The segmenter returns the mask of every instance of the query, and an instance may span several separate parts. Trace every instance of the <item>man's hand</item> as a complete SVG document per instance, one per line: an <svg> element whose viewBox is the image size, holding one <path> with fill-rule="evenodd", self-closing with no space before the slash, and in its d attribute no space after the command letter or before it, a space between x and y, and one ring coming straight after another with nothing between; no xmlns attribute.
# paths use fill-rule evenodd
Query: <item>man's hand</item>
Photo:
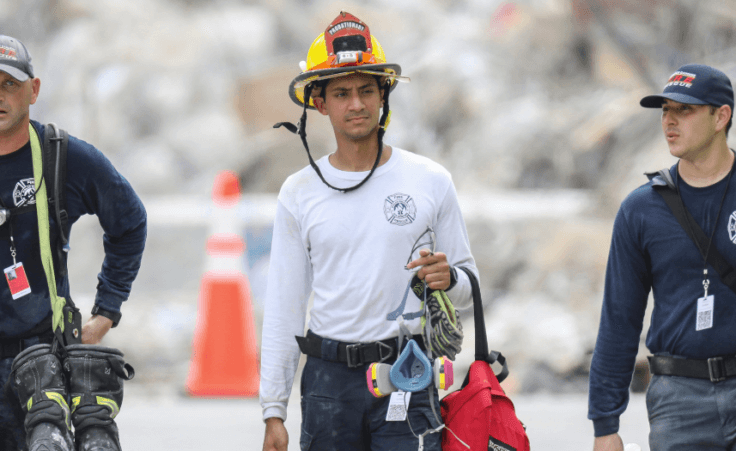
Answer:
<svg viewBox="0 0 736 451"><path fill-rule="evenodd" d="M594 451L624 451L623 443L621 437L616 433L609 435L600 437L596 437L594 443Z"/></svg>
<svg viewBox="0 0 736 451"><path fill-rule="evenodd" d="M82 329L82 344L98 345L106 333L111 329L113 322L109 318L99 315L93 315L84 325Z"/></svg>
<svg viewBox="0 0 736 451"><path fill-rule="evenodd" d="M417 273L418 278L425 281L429 288L436 290L444 290L449 288L451 282L450 269L450 265L448 264L446 254L439 252L432 254L429 249L421 249L419 253L421 257L407 264L406 269L411 269L422 266Z"/></svg>
<svg viewBox="0 0 736 451"><path fill-rule="evenodd" d="M263 449L263 451L287 451L288 445L288 433L281 418L275 417L271 417L266 420L266 428Z"/></svg>

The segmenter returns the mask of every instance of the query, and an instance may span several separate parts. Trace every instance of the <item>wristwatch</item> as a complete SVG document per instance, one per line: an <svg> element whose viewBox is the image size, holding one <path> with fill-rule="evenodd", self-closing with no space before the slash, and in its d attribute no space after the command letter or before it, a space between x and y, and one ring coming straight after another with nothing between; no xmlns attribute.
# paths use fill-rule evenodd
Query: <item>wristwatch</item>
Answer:
<svg viewBox="0 0 736 451"><path fill-rule="evenodd" d="M113 321L112 329L113 328L117 327L122 315L120 312L113 312L102 308L95 304L91 312L92 315L99 315L105 317Z"/></svg>
<svg viewBox="0 0 736 451"><path fill-rule="evenodd" d="M457 271L455 267L454 266L450 266L450 275L451 277L450 284L446 290L444 291L448 291L454 287L457 283Z"/></svg>

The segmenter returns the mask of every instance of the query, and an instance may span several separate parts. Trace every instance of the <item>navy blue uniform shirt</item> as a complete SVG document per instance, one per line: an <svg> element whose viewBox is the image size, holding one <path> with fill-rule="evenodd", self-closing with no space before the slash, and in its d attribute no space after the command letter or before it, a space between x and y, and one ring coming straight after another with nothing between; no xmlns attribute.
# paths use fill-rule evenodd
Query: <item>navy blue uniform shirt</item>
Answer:
<svg viewBox="0 0 736 451"><path fill-rule="evenodd" d="M122 302L128 298L132 283L139 270L146 237L146 213L142 203L126 179L118 173L107 158L93 146L70 135L68 147L66 184L65 189L68 222L67 239L73 224L84 214L96 214L104 232L103 239L105 257L99 274L95 304L106 310L119 313ZM30 212L12 217L12 229L17 252L16 261L22 262L27 274L32 292L13 301L5 276L0 281L0 337L21 337L50 315L51 311L47 281L40 259L37 217L34 208ZM26 196L34 197L33 169L30 142L19 150L7 155L0 156L0 199L6 208L16 207ZM5 269L13 264L10 248L9 223L0 226L0 268ZM58 231L53 207L49 206L50 230L52 253L55 253ZM68 277L61 278L57 270L56 277L58 295L68 298L70 291ZM43 143L43 126L33 121ZM76 240L93 238L74 236ZM74 244L70 239L70 245L73 253Z"/></svg>
<svg viewBox="0 0 736 451"><path fill-rule="evenodd" d="M696 245L678 222L661 196L651 185L662 180L658 177L632 192L623 202L615 219L607 268L600 326L590 371L589 418L593 420L596 437L618 432L619 417L626 408L629 397L629 387L635 363L649 291L653 294L654 304L651 322L646 339L647 348L654 354L665 354L700 359L736 353L736 294L722 282L715 269L708 265L710 283L709 294L714 295L713 328L696 331L697 299L703 296L703 258ZM680 178L679 187L684 204L708 237L715 228L712 244L732 266L736 266L736 177L732 174L720 216L716 219L728 177L711 186L700 188L691 187ZM672 166L670 172L676 181L676 166Z"/></svg>

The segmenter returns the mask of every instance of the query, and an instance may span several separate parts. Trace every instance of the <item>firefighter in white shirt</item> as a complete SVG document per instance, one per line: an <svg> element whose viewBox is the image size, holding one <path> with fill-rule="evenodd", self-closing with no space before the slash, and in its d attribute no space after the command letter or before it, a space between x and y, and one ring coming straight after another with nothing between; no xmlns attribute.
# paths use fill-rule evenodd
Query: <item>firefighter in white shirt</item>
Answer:
<svg viewBox="0 0 736 451"><path fill-rule="evenodd" d="M290 96L304 111L299 125L280 123L301 136L309 155L305 132L307 108L314 108L331 120L337 144L335 152L316 161L289 177L281 187L275 221L263 328L260 395L266 431L263 450L287 450L286 410L301 351L308 355L301 382L302 406L301 450L417 449L417 435L439 426L429 401L440 412L436 387L411 394L408 421L386 421L390 397L374 398L366 387L366 367L376 361L392 363L398 355L399 324L386 316L397 307L414 272L433 290L444 290L458 309L472 304L471 283L459 266L477 273L451 175L442 166L426 158L382 143L388 116L388 95L402 77L399 65L386 63L383 50L364 22L343 11L311 45L302 73L290 85ZM422 234L432 237L437 253L424 248L410 257L412 246ZM440 434L424 437L425 450L440 450ZM406 312L420 311L420 298L408 296ZM419 318L405 323L411 334L421 334ZM307 334L304 330L308 301L314 295Z"/></svg>

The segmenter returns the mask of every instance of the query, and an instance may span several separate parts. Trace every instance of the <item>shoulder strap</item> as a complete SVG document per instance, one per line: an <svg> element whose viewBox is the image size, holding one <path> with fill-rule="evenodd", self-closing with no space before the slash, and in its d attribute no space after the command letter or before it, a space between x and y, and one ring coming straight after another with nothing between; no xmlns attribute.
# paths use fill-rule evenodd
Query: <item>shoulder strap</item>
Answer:
<svg viewBox="0 0 736 451"><path fill-rule="evenodd" d="M59 231L56 253L58 271L60 276L65 277L67 270L65 263L65 252L68 241L66 234L68 219L65 202L66 168L68 141L68 133L60 129L54 123L50 123L45 126L43 150L43 171L49 192L49 202L53 207L56 221Z"/></svg>
<svg viewBox="0 0 736 451"><path fill-rule="evenodd" d="M49 217L47 189L47 184L42 184L43 174L43 157L40 140L33 124L29 124L29 128L33 165L34 181L37 188L36 203L41 261L47 281L52 311L52 329L55 333L58 327L62 333L64 330L63 309L66 304L66 299L58 296L50 243Z"/></svg>
<svg viewBox="0 0 736 451"><path fill-rule="evenodd" d="M468 268L462 267L458 267L467 274L472 286L474 314L475 334L475 360L484 361L491 364L497 361L503 366L502 370L496 377L500 383L509 375L509 370L504 357L500 352L494 351L489 352L484 319L484 314L479 284L475 275Z"/></svg>
<svg viewBox="0 0 736 451"><path fill-rule="evenodd" d="M658 173L664 179L667 184L666 186L658 185L654 186L655 190L661 195L666 203L681 226L692 240L703 249L707 248L709 239L697 223L690 213L680 201L676 186L673 181L670 173L668 169L662 169ZM707 260L707 263L713 267L719 275L723 283L736 293L736 271L733 267L718 251L715 247L711 247ZM692 227L688 227L688 221Z"/></svg>

